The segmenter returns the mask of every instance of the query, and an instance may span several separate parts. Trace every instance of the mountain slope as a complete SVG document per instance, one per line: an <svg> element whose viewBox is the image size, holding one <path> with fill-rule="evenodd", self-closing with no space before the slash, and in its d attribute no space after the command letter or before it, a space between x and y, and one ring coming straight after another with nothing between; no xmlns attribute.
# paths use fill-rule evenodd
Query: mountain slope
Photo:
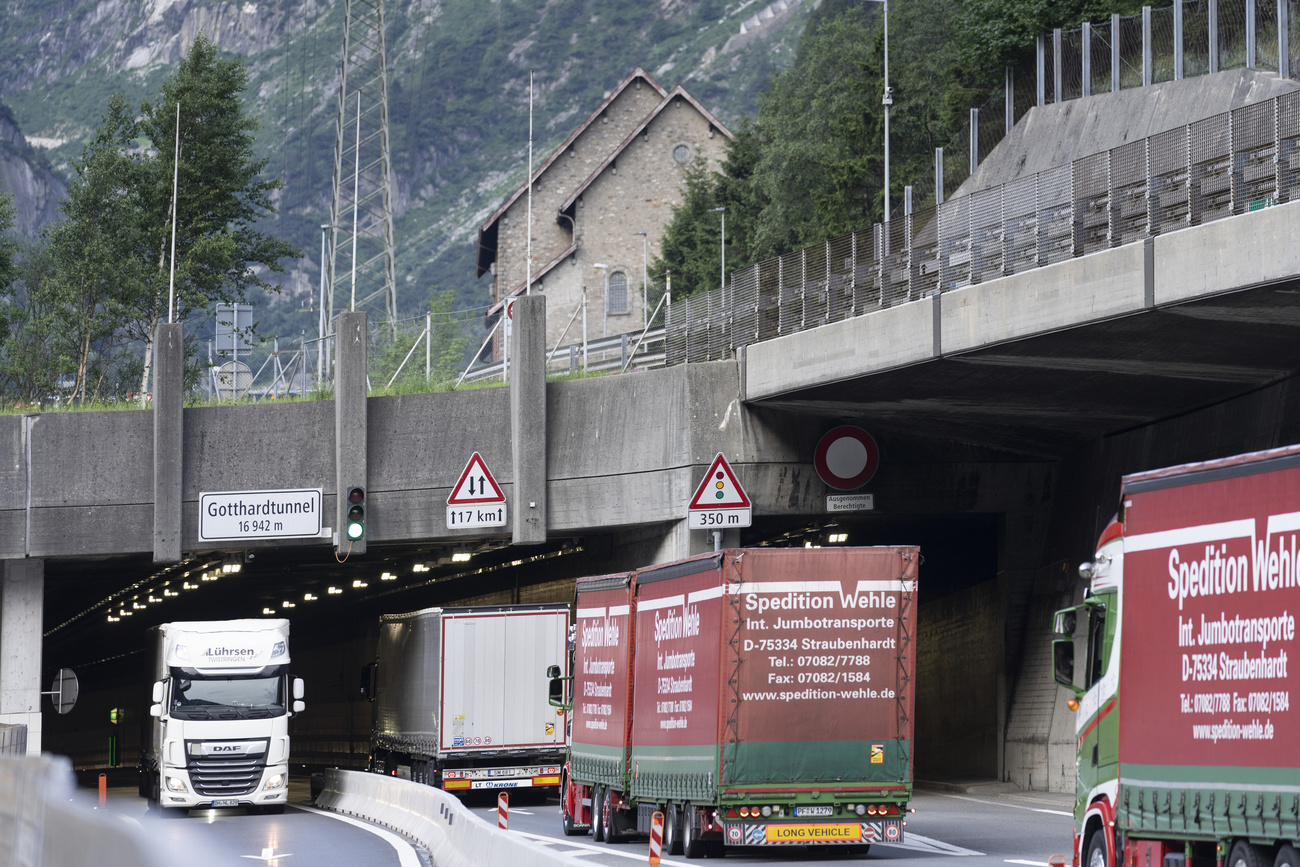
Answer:
<svg viewBox="0 0 1300 867"><path fill-rule="evenodd" d="M485 303L488 285L473 278L474 230L524 178L527 147L529 69L536 70L535 159L543 159L633 67L644 66L667 88L680 82L726 123L751 108L772 71L788 62L814 0L659 0L650 4L633 0L388 0L386 11L400 312L412 316L422 311L432 287L457 289L461 309ZM316 294L321 223L328 221L344 0L268 0L234 3L205 0L9 0L9 18L0 24L0 98L12 106L23 130L51 144L54 169L66 172L112 90L122 90L133 103L150 97L197 32L205 32L225 50L245 56L250 68L249 108L262 122L258 145L270 159L268 171L285 179L274 231L305 249L304 259L287 263L286 297L261 314L263 333L295 333L316 321L300 309Z"/></svg>

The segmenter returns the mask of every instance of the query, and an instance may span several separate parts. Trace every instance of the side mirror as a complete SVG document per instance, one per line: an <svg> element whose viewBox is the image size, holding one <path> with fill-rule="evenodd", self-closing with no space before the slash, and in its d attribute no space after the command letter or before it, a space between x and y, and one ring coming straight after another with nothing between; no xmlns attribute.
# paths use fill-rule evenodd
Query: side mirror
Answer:
<svg viewBox="0 0 1300 867"><path fill-rule="evenodd" d="M162 705L159 702L151 705L149 713L150 712L151 717L160 718L163 713Z"/></svg>
<svg viewBox="0 0 1300 867"><path fill-rule="evenodd" d="M305 702L301 700L295 700L293 703L292 709L295 714L303 712L305 709Z"/></svg>
<svg viewBox="0 0 1300 867"><path fill-rule="evenodd" d="M151 697L151 701L156 704L160 704L163 699L164 685L163 681L158 681L153 684Z"/></svg>
<svg viewBox="0 0 1300 867"><path fill-rule="evenodd" d="M1063 635L1074 636L1077 625L1077 612L1073 609L1068 609L1056 613L1054 625L1054 632L1059 635Z"/></svg>
<svg viewBox="0 0 1300 867"><path fill-rule="evenodd" d="M1074 638L1054 639L1052 646L1054 679L1057 684L1071 690L1078 697L1082 696L1085 691L1076 686L1074 682Z"/></svg>
<svg viewBox="0 0 1300 867"><path fill-rule="evenodd" d="M552 664L546 670L546 677L552 679L559 678L561 675L561 670L559 666Z"/></svg>
<svg viewBox="0 0 1300 867"><path fill-rule="evenodd" d="M305 685L303 679L295 677L293 681L293 695L294 699L302 699L305 694Z"/></svg>

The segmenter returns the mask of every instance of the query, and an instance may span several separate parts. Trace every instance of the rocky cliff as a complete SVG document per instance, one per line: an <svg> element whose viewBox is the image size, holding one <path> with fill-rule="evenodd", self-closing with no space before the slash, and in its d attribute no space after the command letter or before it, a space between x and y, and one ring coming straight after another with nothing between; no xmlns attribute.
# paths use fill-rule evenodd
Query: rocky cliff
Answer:
<svg viewBox="0 0 1300 867"><path fill-rule="evenodd" d="M63 184L54 174L42 156L28 143L8 109L0 104L0 192L13 197L16 206L17 232L26 239L35 239L40 227L56 218L58 203L65 191Z"/></svg>

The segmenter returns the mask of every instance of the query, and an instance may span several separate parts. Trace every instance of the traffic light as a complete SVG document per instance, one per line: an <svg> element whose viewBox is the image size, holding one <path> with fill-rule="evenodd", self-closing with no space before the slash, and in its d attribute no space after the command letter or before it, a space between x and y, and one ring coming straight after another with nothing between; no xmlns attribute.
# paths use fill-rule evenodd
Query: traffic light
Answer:
<svg viewBox="0 0 1300 867"><path fill-rule="evenodd" d="M348 540L355 542L363 538L365 530L365 490L360 487L353 487L349 490L348 497L347 523L346 532Z"/></svg>

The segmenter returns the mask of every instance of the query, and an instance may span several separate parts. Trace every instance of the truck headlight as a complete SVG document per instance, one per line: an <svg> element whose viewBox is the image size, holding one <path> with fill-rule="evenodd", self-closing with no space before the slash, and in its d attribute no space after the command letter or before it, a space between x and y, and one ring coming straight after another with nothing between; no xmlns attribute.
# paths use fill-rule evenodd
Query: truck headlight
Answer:
<svg viewBox="0 0 1300 867"><path fill-rule="evenodd" d="M264 786L264 791L274 790L282 787L284 783L284 774L276 774L269 778Z"/></svg>
<svg viewBox="0 0 1300 867"><path fill-rule="evenodd" d="M183 779L178 777L168 776L166 779L166 785L168 790L175 793L187 793L187 787Z"/></svg>

